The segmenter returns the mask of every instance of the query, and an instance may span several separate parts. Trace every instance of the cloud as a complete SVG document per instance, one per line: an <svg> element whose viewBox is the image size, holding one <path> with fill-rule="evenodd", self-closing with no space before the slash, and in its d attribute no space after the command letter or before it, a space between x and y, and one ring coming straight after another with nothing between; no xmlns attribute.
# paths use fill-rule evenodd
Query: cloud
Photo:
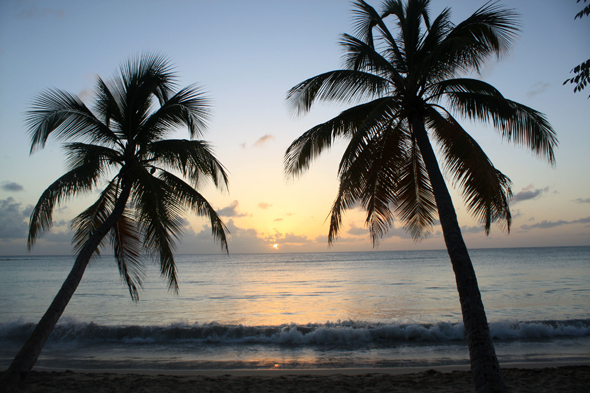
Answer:
<svg viewBox="0 0 590 393"><path fill-rule="evenodd" d="M225 223L230 233L228 237L228 246L231 253L259 253L269 249L270 245L265 241L255 229L251 228L246 229L236 226L232 218ZM197 233L193 230L187 230L183 235L181 241L178 242L178 249L179 253L188 254L198 253L199 254L216 254L222 252L219 242L214 241L211 231L210 225L206 225Z"/></svg>
<svg viewBox="0 0 590 393"><path fill-rule="evenodd" d="M0 252L3 254L13 254L15 255L24 254L28 251L26 246L28 234L28 218L33 207L31 204L23 208L23 204L10 197L4 200L0 200ZM53 224L51 229L43 233L37 240L35 249L36 253L64 255L71 252L71 242L73 234L69 226L69 222L64 220L56 220Z"/></svg>
<svg viewBox="0 0 590 393"><path fill-rule="evenodd" d="M534 185L530 184L519 192L514 195L512 201L514 203L522 202L522 201L535 199L539 197L544 193L548 192L549 188L550 187L546 187L542 189L534 189Z"/></svg>
<svg viewBox="0 0 590 393"><path fill-rule="evenodd" d="M93 89L89 88L84 88L78 95L79 99L86 103L86 104L90 103L95 96L95 92Z"/></svg>
<svg viewBox="0 0 590 393"><path fill-rule="evenodd" d="M69 221L65 220L61 219L63 220L54 221L53 224L54 227L64 226L68 226L70 223Z"/></svg>
<svg viewBox="0 0 590 393"><path fill-rule="evenodd" d="M223 217L241 217L248 216L248 214L246 213L239 213L237 209L238 205L239 204L237 200L234 200L230 205L221 209L217 210L218 215L222 216Z"/></svg>
<svg viewBox="0 0 590 393"><path fill-rule="evenodd" d="M393 223L391 227L382 238L385 239L394 237L398 237L401 239L411 239L412 237L409 231L406 230L402 227L395 227L395 223L394 225Z"/></svg>
<svg viewBox="0 0 590 393"><path fill-rule="evenodd" d="M350 222L349 225L350 225L350 229L346 232L349 234L355 236L361 236L366 235L368 234L368 230L366 228L358 227L356 226L354 222Z"/></svg>
<svg viewBox="0 0 590 393"><path fill-rule="evenodd" d="M275 139L275 136L270 134L266 134L260 138L255 142L254 141L254 146L262 146L267 142L271 140Z"/></svg>
<svg viewBox="0 0 590 393"><path fill-rule="evenodd" d="M283 218L277 218L272 221L276 221L275 222L283 221Z"/></svg>
<svg viewBox="0 0 590 393"><path fill-rule="evenodd" d="M26 205L28 206L24 208L22 212L23 216L30 217L33 211L34 207L33 205Z"/></svg>
<svg viewBox="0 0 590 393"><path fill-rule="evenodd" d="M484 227L481 225L478 225L474 226L465 226L461 227L461 232L464 234L473 233L471 234L484 232Z"/></svg>
<svg viewBox="0 0 590 393"><path fill-rule="evenodd" d="M306 236L295 235L293 232L284 234L275 229L275 234L267 236L264 240L270 243L283 244L301 244L309 242L310 239Z"/></svg>
<svg viewBox="0 0 590 393"><path fill-rule="evenodd" d="M528 98L531 98L535 96L543 93L551 86L549 83L541 82L537 82L530 87L526 94Z"/></svg>
<svg viewBox="0 0 590 393"><path fill-rule="evenodd" d="M25 188L21 185L15 182L11 182L5 181L6 182L2 182L2 184L0 187L2 190L7 191L12 191L17 192L25 190L23 189Z"/></svg>
<svg viewBox="0 0 590 393"><path fill-rule="evenodd" d="M0 239L11 239L26 238L28 234L28 224L25 222L22 205L11 197L4 200L0 200Z"/></svg>
<svg viewBox="0 0 590 393"><path fill-rule="evenodd" d="M554 221L543 220L543 221L530 225L523 225L519 228L523 230L538 229L545 229L557 227L565 225L580 224L586 224L590 223L590 216L583 218L577 220L569 221L562 220Z"/></svg>
<svg viewBox="0 0 590 393"><path fill-rule="evenodd" d="M54 243L60 243L69 246L73 238L73 231L69 230L62 232L55 231L51 231L43 236L43 240L47 242ZM111 246L106 246L109 247Z"/></svg>
<svg viewBox="0 0 590 393"><path fill-rule="evenodd" d="M579 203L590 203L590 198L584 198L586 199L578 198L574 200L572 200L572 202Z"/></svg>
<svg viewBox="0 0 590 393"><path fill-rule="evenodd" d="M273 206L274 205L265 202L261 202L258 204L258 208L265 210Z"/></svg>

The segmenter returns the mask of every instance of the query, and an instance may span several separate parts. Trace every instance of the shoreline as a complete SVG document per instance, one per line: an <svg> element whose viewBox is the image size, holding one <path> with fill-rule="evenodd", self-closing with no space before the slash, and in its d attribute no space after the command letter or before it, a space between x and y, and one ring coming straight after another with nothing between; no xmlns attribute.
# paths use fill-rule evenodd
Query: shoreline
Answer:
<svg viewBox="0 0 590 393"><path fill-rule="evenodd" d="M254 369L139 369L133 368L101 369L34 367L32 371L49 372L67 372L97 374L115 374L179 376L187 377L194 376L202 376L215 377L228 375L233 376L249 376L268 377L292 375L298 376L302 375L325 376L338 374L349 375L379 374L394 375L415 374L433 370L440 373L451 373L457 371L470 371L470 365L450 365L446 366L425 366L377 368L373 367L337 368L276 368ZM502 369L538 369L585 366L590 367L590 361L551 361L547 362L520 362L499 364ZM5 370L1 368L0 372Z"/></svg>
<svg viewBox="0 0 590 393"><path fill-rule="evenodd" d="M438 392L442 393L473 392L474 388L471 373L463 367L446 366L430 368L370 369L335 369L231 370L94 370L60 371L36 368L30 373L20 393L57 392L79 393L91 391L99 393L128 392L156 393L179 392L252 392L268 393L275 392L308 393L317 392L415 393ZM509 388L514 393L534 392L539 393L552 392L585 393L590 385L590 365L566 365L559 363L503 364L504 377Z"/></svg>

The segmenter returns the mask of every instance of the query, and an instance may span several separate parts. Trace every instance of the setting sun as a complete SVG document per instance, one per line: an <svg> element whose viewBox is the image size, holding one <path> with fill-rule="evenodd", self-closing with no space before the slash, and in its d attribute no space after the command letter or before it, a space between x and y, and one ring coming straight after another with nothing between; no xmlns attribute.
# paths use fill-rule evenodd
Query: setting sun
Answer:
<svg viewBox="0 0 590 393"><path fill-rule="evenodd" d="M278 244L274 244L272 247L276 250L278 250Z"/></svg>

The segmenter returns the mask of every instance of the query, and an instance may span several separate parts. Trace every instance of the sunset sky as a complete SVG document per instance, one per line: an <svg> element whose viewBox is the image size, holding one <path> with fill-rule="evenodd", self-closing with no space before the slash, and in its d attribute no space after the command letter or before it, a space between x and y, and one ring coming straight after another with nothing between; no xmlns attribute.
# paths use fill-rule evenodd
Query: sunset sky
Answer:
<svg viewBox="0 0 590 393"><path fill-rule="evenodd" d="M284 100L287 90L304 79L341 67L340 33L352 33L351 2L339 0L123 0L79 1L3 0L0 4L0 250L0 255L25 255L29 213L44 189L65 172L65 162L59 143L50 142L45 149L29 156L30 145L24 118L34 97L48 88L58 88L77 94L90 104L97 74L108 80L128 58L150 50L167 55L175 66L181 88L194 82L205 88L212 100L214 109L209 131L204 138L213 144L216 155L230 173L230 191L223 193L208 185L201 191L230 227L230 253L273 252L359 251L372 250L361 210L355 209L347 212L343 234L331 249L327 244L328 224L326 218L337 191L336 169L343 147L342 143L316 161L305 175L292 180L284 177L283 154L290 143L307 129L336 115L346 106L320 105L301 118L294 115ZM466 121L462 123L488 154L495 166L512 179L515 198L511 202L513 225L510 235L493 225L490 237L466 211L460 194L453 195L467 245L473 248L590 245L590 88L575 94L572 85L562 85L573 67L590 58L590 17L574 20L574 15L585 6L575 0L517 0L500 2L521 14L521 32L510 54L499 61L491 59L479 77L497 87L505 96L545 113L560 139L554 168L520 147L507 143L492 128ZM43 236L32 251L36 254L69 254L71 250L69 221L96 198L96 194L68 201L55 212L55 227ZM219 253L204 220L187 213L185 233L177 253ZM377 249L384 250L444 249L439 226L428 239L415 243L396 222ZM452 8L452 21L459 23L486 2L479 0L432 0L431 15L438 15L446 5ZM381 1L368 1L379 10ZM182 131L176 137L188 137Z"/></svg>

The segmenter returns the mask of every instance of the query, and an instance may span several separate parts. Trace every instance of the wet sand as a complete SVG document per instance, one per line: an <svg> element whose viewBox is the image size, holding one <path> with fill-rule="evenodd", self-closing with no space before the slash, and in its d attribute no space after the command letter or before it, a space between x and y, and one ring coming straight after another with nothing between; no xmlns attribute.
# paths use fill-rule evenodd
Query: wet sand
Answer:
<svg viewBox="0 0 590 393"><path fill-rule="evenodd" d="M116 370L44 371L33 371L29 376L22 392L31 393L36 392L59 393L95 392L99 393L134 392L146 393L187 392L259 392L263 393L360 392L405 392L410 393L429 392L453 393L454 392L475 392L470 372L463 367L443 367L435 369L340 369L318 370L207 370L164 371L160 370ZM527 365L514 365L503 368L505 379L512 393L539 392L551 392L586 393L590 391L590 366L586 365L532 368L522 368Z"/></svg>

